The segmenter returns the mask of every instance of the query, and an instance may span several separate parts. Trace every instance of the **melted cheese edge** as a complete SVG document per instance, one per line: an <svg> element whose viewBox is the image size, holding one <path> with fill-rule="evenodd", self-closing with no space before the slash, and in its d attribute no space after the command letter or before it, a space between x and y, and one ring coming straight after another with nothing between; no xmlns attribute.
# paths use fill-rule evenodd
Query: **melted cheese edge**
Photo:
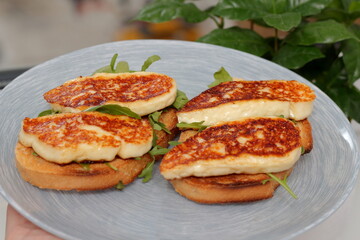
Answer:
<svg viewBox="0 0 360 240"><path fill-rule="evenodd" d="M186 165L179 165L171 169L166 170L160 173L167 179L175 179L193 176L201 177L226 175L233 174L239 174L244 173L248 174L267 173L284 171L292 167L300 157L301 153L301 146L288 153L281 156L269 155L263 156L247 154L243 154L237 157L227 157L222 159L202 160ZM181 156L184 157L192 157L190 156Z"/></svg>
<svg viewBox="0 0 360 240"><path fill-rule="evenodd" d="M204 125L210 126L220 122L231 121L238 120L242 118L253 117L263 117L280 116L282 115L286 118L297 120L301 120L307 118L311 114L313 107L313 102L293 102L262 100L249 100L247 101L240 101L221 104L213 108L199 109L187 112L181 112L177 113L178 121L181 122L190 123L204 121Z"/></svg>
<svg viewBox="0 0 360 240"><path fill-rule="evenodd" d="M88 125L82 125L80 128L96 132L98 136L112 136L115 140L119 142L119 147L105 147L95 142L89 143L83 143L70 147L55 147L45 143L39 139L36 135L25 133L22 126L19 135L19 142L27 147L32 147L36 153L47 161L63 164L69 163L73 161L81 162L82 161L112 161L117 155L124 159L129 158L139 157L145 154L151 149L153 135L139 144L130 143L126 142L119 137L96 126ZM59 129L59 135L62 134Z"/></svg>

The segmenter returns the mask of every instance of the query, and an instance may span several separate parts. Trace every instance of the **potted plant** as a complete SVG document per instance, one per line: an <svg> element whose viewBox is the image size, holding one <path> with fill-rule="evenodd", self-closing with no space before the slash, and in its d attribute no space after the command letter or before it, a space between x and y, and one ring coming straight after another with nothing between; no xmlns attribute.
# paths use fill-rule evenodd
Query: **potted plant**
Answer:
<svg viewBox="0 0 360 240"><path fill-rule="evenodd" d="M196 1L174 0L155 0L146 5L136 16L135 20L157 23L164 22L179 18L186 22L193 23L199 23L209 19L214 21L215 29L198 39L199 42L209 43L244 51L268 59L294 71L315 84L333 99L349 118L360 122L360 91L353 85L360 77L360 27L358 19L360 15L360 1L342 0L221 0L204 10L195 5ZM254 30L256 26L264 26L273 32L272 37L263 37ZM242 28L237 24L225 28L225 22L229 20L233 23L239 21L250 21L250 28Z"/></svg>

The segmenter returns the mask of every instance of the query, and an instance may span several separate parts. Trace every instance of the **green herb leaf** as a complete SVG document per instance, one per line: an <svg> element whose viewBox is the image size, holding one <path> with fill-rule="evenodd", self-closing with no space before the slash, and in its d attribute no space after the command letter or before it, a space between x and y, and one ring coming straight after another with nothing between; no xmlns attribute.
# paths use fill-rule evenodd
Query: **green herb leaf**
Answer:
<svg viewBox="0 0 360 240"><path fill-rule="evenodd" d="M130 72L129 66L128 62L124 61L120 61L116 66L115 71L117 73L121 73Z"/></svg>
<svg viewBox="0 0 360 240"><path fill-rule="evenodd" d="M110 65L109 65L102 67L96 70L92 75L96 74L97 73L113 73L112 69L111 69Z"/></svg>
<svg viewBox="0 0 360 240"><path fill-rule="evenodd" d="M270 48L267 42L260 35L255 32L248 29L242 29L238 27L233 27L226 29L217 29L202 37L196 41L201 42L208 43L218 45L235 49L249 53L259 56L263 55L270 50Z"/></svg>
<svg viewBox="0 0 360 240"><path fill-rule="evenodd" d="M324 21L320 21L307 24L302 27L298 28L286 38L286 42L294 44L303 45L309 45L321 43L333 43L352 38L357 39L355 35L347 29L344 25L333 20L328 20Z"/></svg>
<svg viewBox="0 0 360 240"><path fill-rule="evenodd" d="M144 63L141 69L141 71L146 71L151 64L161 59L158 55L152 55L154 56L150 56Z"/></svg>
<svg viewBox="0 0 360 240"><path fill-rule="evenodd" d="M115 104L108 104L104 105L101 105L89 108L85 110L85 112L89 112L94 111L105 113L113 115L124 115L138 119L141 119L141 117L137 114L131 111L129 108L120 106Z"/></svg>
<svg viewBox="0 0 360 240"><path fill-rule="evenodd" d="M274 57L273 61L281 65L290 69L297 69L303 66L307 63L313 60L325 57L325 56L320 50L320 49L314 46L297 46L289 44L286 44L282 47L281 47Z"/></svg>
<svg viewBox="0 0 360 240"><path fill-rule="evenodd" d="M314 15L319 13L327 6L333 1L331 0L302 0L300 1L289 1L288 0L289 8L291 11L300 13L303 16L307 16Z"/></svg>
<svg viewBox="0 0 360 240"><path fill-rule="evenodd" d="M171 133L166 127L164 123L160 122L159 123L159 118L162 112L163 111L158 111L148 115L149 120L153 128L153 129L161 131L162 130L169 134L171 134Z"/></svg>
<svg viewBox="0 0 360 240"><path fill-rule="evenodd" d="M180 110L189 100L185 93L179 90L177 90L177 93L176 98L173 104L171 105L174 107L178 110Z"/></svg>
<svg viewBox="0 0 360 240"><path fill-rule="evenodd" d="M50 110L46 110L39 113L38 116L39 117L50 115L58 114L60 112L56 111L55 111L51 109Z"/></svg>
<svg viewBox="0 0 360 240"><path fill-rule="evenodd" d="M32 153L33 156L39 157L39 156L34 150Z"/></svg>
<svg viewBox="0 0 360 240"><path fill-rule="evenodd" d="M289 192L292 197L296 199L298 198L295 193L291 190L287 183L287 176L285 176L283 180L280 179L274 175L270 173L268 173L266 174L272 178L272 179L276 181Z"/></svg>
<svg viewBox="0 0 360 240"><path fill-rule="evenodd" d="M302 145L301 147L301 154L304 154L305 153L305 149Z"/></svg>
<svg viewBox="0 0 360 240"><path fill-rule="evenodd" d="M158 145L156 145L156 146L152 148L149 152L150 155L153 156L160 155L164 155L170 151L170 149L162 147Z"/></svg>
<svg viewBox="0 0 360 240"><path fill-rule="evenodd" d="M215 81L208 85L209 88L216 86L223 82L233 81L231 80L233 80L229 73L224 69L226 68L221 67L218 71L214 73L214 75Z"/></svg>
<svg viewBox="0 0 360 240"><path fill-rule="evenodd" d="M209 126L203 125L204 121L200 121L202 122L197 122L187 123L183 122L177 123L177 127L181 128L182 129L198 129L196 130L201 131L207 128Z"/></svg>
<svg viewBox="0 0 360 240"><path fill-rule="evenodd" d="M114 54L110 62L110 67L112 72L115 72L115 63L118 56L117 52L116 54Z"/></svg>
<svg viewBox="0 0 360 240"><path fill-rule="evenodd" d="M77 162L85 171L90 171L90 164L89 163L85 163Z"/></svg>
<svg viewBox="0 0 360 240"><path fill-rule="evenodd" d="M123 184L122 181L118 181L120 182L116 185L115 184L115 188L119 190L122 190L127 186Z"/></svg>
<svg viewBox="0 0 360 240"><path fill-rule="evenodd" d="M266 15L263 19L268 25L280 30L284 31L288 31L293 28L299 25L301 21L301 17L300 13L292 12L285 12L287 13L276 14L272 14Z"/></svg>
<svg viewBox="0 0 360 240"><path fill-rule="evenodd" d="M154 129L153 130L153 136L152 143L152 147L155 147L157 144L158 137L157 136Z"/></svg>
<svg viewBox="0 0 360 240"><path fill-rule="evenodd" d="M180 144L181 144L181 142L175 141L170 141L167 143L171 146L176 146Z"/></svg>
<svg viewBox="0 0 360 240"><path fill-rule="evenodd" d="M343 58L349 82L349 85L353 85L359 78L360 80L360 42L352 39L351 39L344 41L343 49Z"/></svg>
<svg viewBox="0 0 360 240"><path fill-rule="evenodd" d="M139 178L145 178L141 181L145 183L149 181L152 177L153 168L155 161L154 159L152 162L148 163L144 169L142 171L138 177Z"/></svg>
<svg viewBox="0 0 360 240"><path fill-rule="evenodd" d="M110 162L108 162L104 163L104 164L115 171L118 171L118 168L117 168L109 163Z"/></svg>

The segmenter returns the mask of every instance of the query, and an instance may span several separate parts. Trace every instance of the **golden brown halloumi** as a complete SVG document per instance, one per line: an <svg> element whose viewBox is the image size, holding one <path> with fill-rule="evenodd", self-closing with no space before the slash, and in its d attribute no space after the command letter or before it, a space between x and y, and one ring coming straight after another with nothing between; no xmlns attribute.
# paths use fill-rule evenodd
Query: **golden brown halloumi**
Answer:
<svg viewBox="0 0 360 240"><path fill-rule="evenodd" d="M78 113L66 113L40 117L36 118L24 118L19 136L19 142L26 147L32 147L36 153L46 160L62 164L74 161L112 161L117 155L123 158L129 158L141 156L150 150L152 144L153 132L151 125L147 119L136 119L126 116L117 116L96 112L82 112Z"/></svg>
<svg viewBox="0 0 360 240"><path fill-rule="evenodd" d="M157 73L147 72L135 72L133 73L120 73L116 74L110 73L99 73L92 76L81 77L65 82L64 84L49 91L44 94L45 100L50 103L52 107L55 111L66 112L80 112L90 107L107 104L116 104L129 108L134 112L142 116L164 108L172 104L176 97L176 83L174 79L166 75Z"/></svg>
<svg viewBox="0 0 360 240"><path fill-rule="evenodd" d="M300 132L293 122L283 118L265 118L258 118L244 119L237 121L223 123L210 127L191 137L181 144L176 146L168 153L164 157L160 165L160 173L167 179L175 179L193 176L203 177L245 173L252 174L271 172L279 172L290 169L300 157L301 153L301 141Z"/></svg>
<svg viewBox="0 0 360 240"><path fill-rule="evenodd" d="M212 125L224 121L232 121L247 117L278 116L282 115L286 118L297 120L301 120L307 118L312 112L315 95L311 88L304 84L296 81L275 80L261 81L246 81L241 80L222 83L203 92L199 95L188 102L177 114L179 122L184 122L188 123L204 121L204 125Z"/></svg>

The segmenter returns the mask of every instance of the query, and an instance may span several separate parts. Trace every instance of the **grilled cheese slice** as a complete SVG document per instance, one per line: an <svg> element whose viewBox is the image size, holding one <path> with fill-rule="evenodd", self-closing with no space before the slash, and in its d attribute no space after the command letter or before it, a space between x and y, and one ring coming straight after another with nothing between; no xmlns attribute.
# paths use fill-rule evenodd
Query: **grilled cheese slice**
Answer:
<svg viewBox="0 0 360 240"><path fill-rule="evenodd" d="M203 177L245 173L252 174L271 172L278 172L286 170L292 167L299 158L301 154L301 145L300 132L293 122L283 118L253 118L219 124L208 128L188 139L183 143L174 147L170 152L165 155L160 165L161 174L168 180L182 178L192 176Z"/></svg>
<svg viewBox="0 0 360 240"><path fill-rule="evenodd" d="M177 114L179 122L184 122L188 123L204 121L204 125L210 126L223 121L232 121L248 117L274 116L278 116L282 115L286 118L297 120L302 120L306 118L311 114L313 107L313 103L315 96L314 92L305 84L294 81L277 80L261 81L246 81L240 80L222 83L201 93L201 94L189 101Z"/></svg>
<svg viewBox="0 0 360 240"><path fill-rule="evenodd" d="M55 111L66 112L80 112L90 107L107 104L117 104L121 106L130 108L131 110L139 115L143 116L164 108L172 104L176 97L176 84L175 80L168 76L163 74L148 72L135 72L133 73L122 73L118 74L110 73L99 73L92 76L80 77L66 82L62 85L47 92L44 95L45 100L50 103L52 107Z"/></svg>
<svg viewBox="0 0 360 240"><path fill-rule="evenodd" d="M80 113L66 113L34 118L24 118L19 135L19 142L26 147L32 147L36 153L46 160L56 163L63 164L69 163L73 161L112 161L117 155L124 159L141 156L150 150L152 144L153 134L152 128L148 120L144 119L139 120L125 116L115 116L97 112L82 112Z"/></svg>

